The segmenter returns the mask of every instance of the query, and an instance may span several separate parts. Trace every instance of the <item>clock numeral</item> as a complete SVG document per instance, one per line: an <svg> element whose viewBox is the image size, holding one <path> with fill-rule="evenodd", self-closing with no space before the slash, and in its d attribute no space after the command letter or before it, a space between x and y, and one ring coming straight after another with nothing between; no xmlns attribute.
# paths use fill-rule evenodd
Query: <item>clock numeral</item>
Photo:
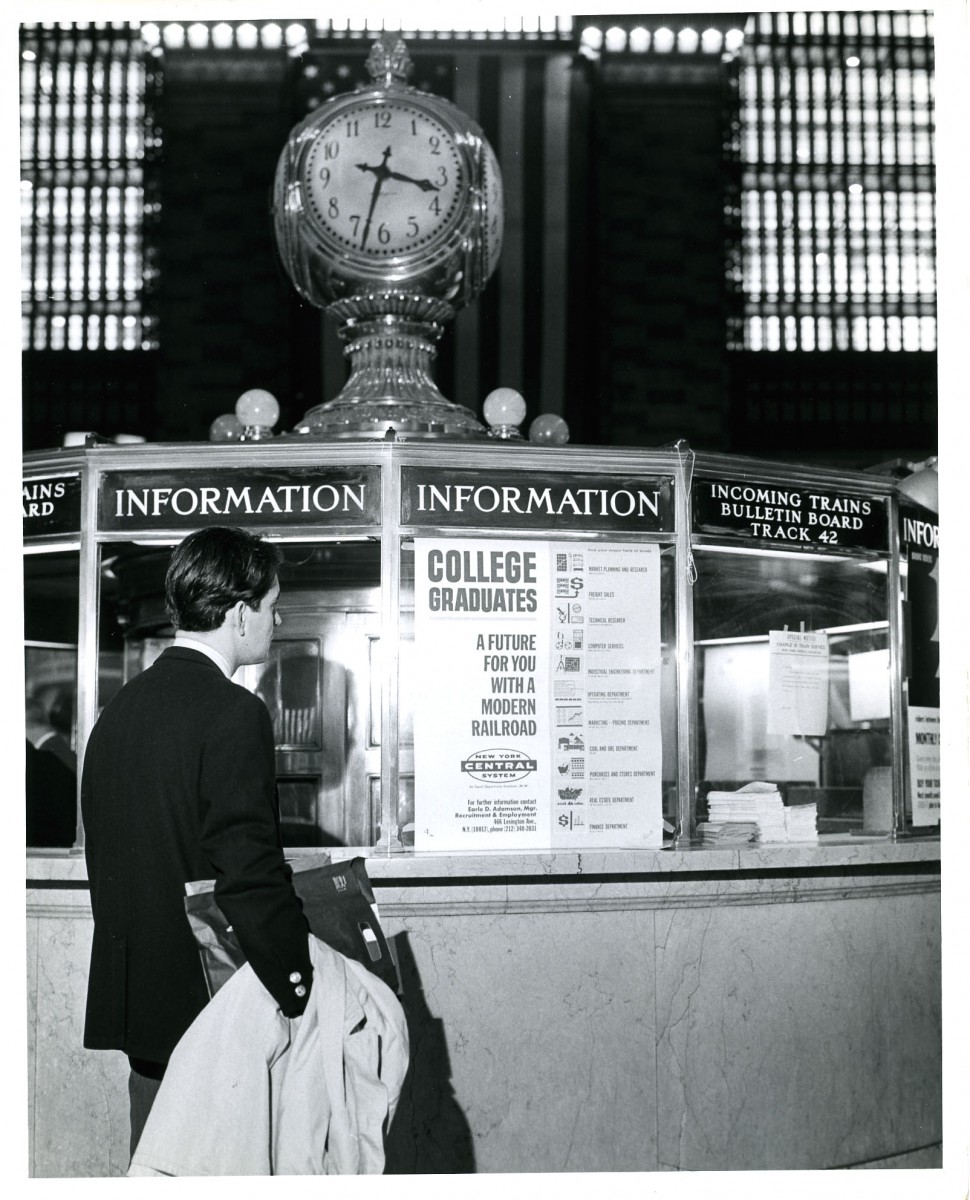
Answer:
<svg viewBox="0 0 970 1200"><path fill-rule="evenodd" d="M437 167L436 180L438 188L443 188L447 186L448 182L448 176L446 168L442 166Z"/></svg>
<svg viewBox="0 0 970 1200"><path fill-rule="evenodd" d="M346 137L357 137L359 134L359 122L356 118L352 120L348 120L346 124Z"/></svg>
<svg viewBox="0 0 970 1200"><path fill-rule="evenodd" d="M337 197L331 197L328 203L328 217L333 220L337 219L339 216L339 209Z"/></svg>
<svg viewBox="0 0 970 1200"><path fill-rule="evenodd" d="M412 214L407 219L407 236L411 238L417 237L420 231L420 228L416 219Z"/></svg>
<svg viewBox="0 0 970 1200"><path fill-rule="evenodd" d="M431 154L435 156L439 156L441 152L440 147L440 138L436 135L430 135L428 140L431 148Z"/></svg>
<svg viewBox="0 0 970 1200"><path fill-rule="evenodd" d="M375 128L384 129L391 127L392 115L391 110L385 109L377 109L374 114L374 122ZM412 126L415 124L412 119Z"/></svg>
<svg viewBox="0 0 970 1200"><path fill-rule="evenodd" d="M328 160L333 160L338 156L340 147L338 142L330 140L324 143L324 158Z"/></svg>
<svg viewBox="0 0 970 1200"><path fill-rule="evenodd" d="M328 187L331 177L331 173L329 168L324 167L319 170L318 175L324 189Z"/></svg>
<svg viewBox="0 0 970 1200"><path fill-rule="evenodd" d="M350 222L353 227L353 236L356 237L358 233L361 220L360 214L354 214L349 217Z"/></svg>
<svg viewBox="0 0 970 1200"><path fill-rule="evenodd" d="M438 196L433 197L428 206L428 211L432 212L436 215L440 215L440 204Z"/></svg>
<svg viewBox="0 0 970 1200"><path fill-rule="evenodd" d="M417 136L417 126L416 119L412 118L410 123L411 125L411 132L412 136Z"/></svg>
<svg viewBox="0 0 970 1200"><path fill-rule="evenodd" d="M391 240L391 234L385 223L381 223L378 229L377 234L378 240L382 245L386 245Z"/></svg>

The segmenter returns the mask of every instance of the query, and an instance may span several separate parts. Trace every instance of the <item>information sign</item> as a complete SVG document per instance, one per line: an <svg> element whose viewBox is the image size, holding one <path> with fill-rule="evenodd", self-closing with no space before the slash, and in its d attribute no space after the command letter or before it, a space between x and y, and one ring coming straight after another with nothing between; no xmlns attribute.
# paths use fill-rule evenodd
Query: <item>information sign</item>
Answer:
<svg viewBox="0 0 970 1200"><path fill-rule="evenodd" d="M80 529L81 485L79 474L71 475L45 476L23 479L22 486L23 518L23 537L78 534Z"/></svg>
<svg viewBox="0 0 970 1200"><path fill-rule="evenodd" d="M675 526L670 478L634 478L537 472L426 469L406 467L402 469L402 524L423 528L481 526L498 529L558 529L565 519L575 531L672 532Z"/></svg>
<svg viewBox="0 0 970 1200"><path fill-rule="evenodd" d="M189 529L216 524L263 527L270 525L349 526L371 525L380 522L380 470L375 467L353 467L250 469L244 467L187 472L177 471L107 471L100 482L99 521L101 529L115 531L142 531L157 528Z"/></svg>

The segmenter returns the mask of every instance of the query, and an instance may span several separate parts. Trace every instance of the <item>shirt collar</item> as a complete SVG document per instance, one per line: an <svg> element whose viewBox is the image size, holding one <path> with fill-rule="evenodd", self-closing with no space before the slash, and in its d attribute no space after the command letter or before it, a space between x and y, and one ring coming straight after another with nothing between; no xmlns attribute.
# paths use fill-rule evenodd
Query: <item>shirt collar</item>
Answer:
<svg viewBox="0 0 970 1200"><path fill-rule="evenodd" d="M187 634L179 632L176 635L174 645L178 647L185 647L199 652L205 655L218 666L226 678L231 678L232 674L228 660L218 651L206 643Z"/></svg>

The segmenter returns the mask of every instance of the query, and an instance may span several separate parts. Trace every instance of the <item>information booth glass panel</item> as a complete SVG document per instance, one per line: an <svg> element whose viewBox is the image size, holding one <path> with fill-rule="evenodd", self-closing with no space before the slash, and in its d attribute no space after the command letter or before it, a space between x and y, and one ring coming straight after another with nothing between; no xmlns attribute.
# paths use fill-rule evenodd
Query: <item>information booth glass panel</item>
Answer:
<svg viewBox="0 0 970 1200"><path fill-rule="evenodd" d="M915 505L905 504L900 509L900 573L904 614L903 694L905 713L904 758L904 828L910 833L937 834L941 823L940 718L940 687L941 665L939 611L939 523L937 514Z"/></svg>
<svg viewBox="0 0 970 1200"><path fill-rule="evenodd" d="M76 838L77 706L77 681L79 609L79 553L76 549L54 550L28 550L24 557L24 650L25 684L27 846L37 848L71 848Z"/></svg>
<svg viewBox="0 0 970 1200"><path fill-rule="evenodd" d="M660 846L675 831L678 815L676 557L673 545L628 541L554 539L547 535L530 539L458 536L404 539L400 554L400 646L398 691L399 839L418 850L542 850Z"/></svg>
<svg viewBox="0 0 970 1200"><path fill-rule="evenodd" d="M695 548L694 626L698 700L698 822L706 822L712 813L707 797L712 792L732 792L757 780L777 784L786 808L815 803L818 834L865 831L888 834L893 825L891 694L888 562L884 559L855 561L805 553ZM798 840L781 832L778 840Z"/></svg>
<svg viewBox="0 0 970 1200"><path fill-rule="evenodd" d="M381 686L371 675L374 664L372 648L380 633L380 541L364 539L281 543L279 625L266 663L240 667L233 679L264 699L273 723L283 839L287 847L365 847L375 844L379 831L380 738L370 721L372 690ZM164 579L173 546L120 541L101 545L98 671L98 711L128 680L150 666L175 637L164 603Z"/></svg>

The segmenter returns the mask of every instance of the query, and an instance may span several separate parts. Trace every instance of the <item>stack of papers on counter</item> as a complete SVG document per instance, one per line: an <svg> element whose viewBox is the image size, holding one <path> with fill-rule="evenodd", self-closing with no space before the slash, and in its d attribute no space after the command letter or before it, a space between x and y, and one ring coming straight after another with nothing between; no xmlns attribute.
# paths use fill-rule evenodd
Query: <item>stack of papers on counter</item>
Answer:
<svg viewBox="0 0 970 1200"><path fill-rule="evenodd" d="M697 825L697 832L703 844L716 844L720 845L744 843L756 840L758 835L758 827L756 822L740 821L725 821L723 822L702 822Z"/></svg>
<svg viewBox="0 0 970 1200"><path fill-rule="evenodd" d="M767 844L774 843L817 841L816 804L800 805L786 808L776 785L764 782L754 782L734 791L712 791L708 793L708 823L713 825L755 823L759 842Z"/></svg>
<svg viewBox="0 0 970 1200"><path fill-rule="evenodd" d="M784 808L786 826L787 842L818 842L817 821L817 807L815 803L805 804L788 806Z"/></svg>

